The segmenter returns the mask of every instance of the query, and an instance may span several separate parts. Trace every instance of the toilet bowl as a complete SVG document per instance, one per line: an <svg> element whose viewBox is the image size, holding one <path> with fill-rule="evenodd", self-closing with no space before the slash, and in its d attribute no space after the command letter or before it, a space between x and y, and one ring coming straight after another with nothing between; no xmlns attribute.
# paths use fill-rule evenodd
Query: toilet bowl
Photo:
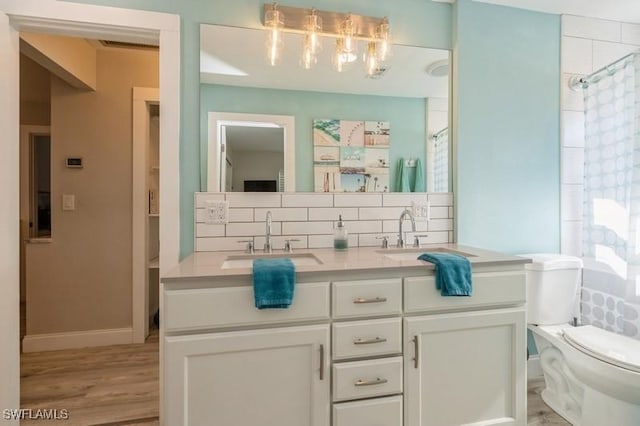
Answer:
<svg viewBox="0 0 640 426"><path fill-rule="evenodd" d="M532 259L532 263L527 265L528 327L532 332L538 349L546 386L541 395L545 403L573 425L596 426L608 425L623 426L640 426L640 341L591 326L570 326L580 278L581 259L557 255L524 255Z"/></svg>

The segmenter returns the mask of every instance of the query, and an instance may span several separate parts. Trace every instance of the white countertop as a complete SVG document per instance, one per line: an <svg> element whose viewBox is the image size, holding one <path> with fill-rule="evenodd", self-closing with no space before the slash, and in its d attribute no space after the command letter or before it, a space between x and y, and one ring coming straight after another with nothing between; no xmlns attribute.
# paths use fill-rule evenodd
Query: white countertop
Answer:
<svg viewBox="0 0 640 426"><path fill-rule="evenodd" d="M336 251L330 248L326 249L303 249L297 250L292 254L297 255L305 253L312 253L321 263L314 265L296 266L296 274L328 272L365 271L371 272L377 270L420 267L433 270L433 264L417 260L420 253L445 249L469 254L468 258L472 266L489 266L514 265L530 263L531 259L508 255L472 247L453 244L424 245L420 250L410 247L403 249L396 249L392 247L386 250L376 247L358 247L350 248L346 251ZM161 279L166 282L188 278L224 277L236 277L251 276L252 272L251 268L241 268L223 269L222 265L228 257L248 255L241 251L225 251L223 252L198 252L190 255L186 258L175 268ZM403 250L409 252L419 250L415 254L416 260L396 260L386 257L385 254L394 253ZM271 257L287 257L292 255L281 250L274 250ZM255 256L259 257L264 253L256 252Z"/></svg>

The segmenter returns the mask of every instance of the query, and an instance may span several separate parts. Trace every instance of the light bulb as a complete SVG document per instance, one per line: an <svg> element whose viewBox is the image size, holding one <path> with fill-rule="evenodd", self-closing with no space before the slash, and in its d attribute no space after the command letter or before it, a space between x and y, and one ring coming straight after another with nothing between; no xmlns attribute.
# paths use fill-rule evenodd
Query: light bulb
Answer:
<svg viewBox="0 0 640 426"><path fill-rule="evenodd" d="M317 56L312 46L312 42L309 40L309 36L307 34L305 37L305 42L300 60L300 65L305 69L309 69L317 63Z"/></svg>
<svg viewBox="0 0 640 426"><path fill-rule="evenodd" d="M364 56L365 68L367 76L371 77L375 75L379 67L379 63L377 51L376 47L376 43L372 41L368 42L367 50Z"/></svg>
<svg viewBox="0 0 640 426"><path fill-rule="evenodd" d="M270 10L265 12L265 26L267 27L266 50L266 55L268 63L273 66L280 60L283 43L283 35L282 30L284 26L284 16L277 8L276 4L273 3Z"/></svg>
<svg viewBox="0 0 640 426"><path fill-rule="evenodd" d="M375 36L378 45L377 48L377 52L379 61L383 62L389 59L391 52L391 41L390 37L389 24L387 18L384 18L382 22L377 26Z"/></svg>
<svg viewBox="0 0 640 426"><path fill-rule="evenodd" d="M343 41L342 50L345 55L345 59L349 62L355 61L357 58L357 41L356 37L357 29L354 21L350 15L340 24L340 35Z"/></svg>
<svg viewBox="0 0 640 426"><path fill-rule="evenodd" d="M321 48L320 34L322 31L322 21L321 17L316 14L316 10L312 9L309 15L305 16L304 25L304 30L306 34L305 41L305 48L308 46L314 54L319 52Z"/></svg>

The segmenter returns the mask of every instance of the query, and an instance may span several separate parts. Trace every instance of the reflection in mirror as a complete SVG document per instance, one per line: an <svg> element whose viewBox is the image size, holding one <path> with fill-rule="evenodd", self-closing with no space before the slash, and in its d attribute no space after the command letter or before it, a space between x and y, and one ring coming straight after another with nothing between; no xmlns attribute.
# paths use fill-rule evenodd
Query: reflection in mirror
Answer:
<svg viewBox="0 0 640 426"><path fill-rule="evenodd" d="M209 165L216 165L208 175L208 192L272 192L295 191L295 150L293 144L294 118L290 116L211 112L209 116L209 149Z"/></svg>
<svg viewBox="0 0 640 426"><path fill-rule="evenodd" d="M427 191L446 191L450 189L450 152L448 138L435 135L449 126L449 51L410 46L393 45L393 55L383 73L377 78L366 78L362 62L340 73L332 69L330 39L325 40L325 45L314 68L306 70L299 66L299 56L303 35L285 33L283 56L277 66L268 66L264 56L265 30L209 25L201 25L201 114L203 121L203 130L202 157L209 161L202 169L204 174L202 181L207 183L206 191L228 190L228 183L221 187L223 166L217 153L211 151L218 142L211 139L218 135L208 116L211 111L233 113L287 114L295 118L295 131L290 131L291 143L284 146L284 157L291 157L294 146L296 151L290 166L296 166L296 173L285 173L285 191L314 191L313 160L313 120L328 119L389 122L392 136L389 153L391 191L397 191L397 167L401 159L421 159ZM233 190L241 190L238 185L231 183ZM232 174L238 173L234 164Z"/></svg>

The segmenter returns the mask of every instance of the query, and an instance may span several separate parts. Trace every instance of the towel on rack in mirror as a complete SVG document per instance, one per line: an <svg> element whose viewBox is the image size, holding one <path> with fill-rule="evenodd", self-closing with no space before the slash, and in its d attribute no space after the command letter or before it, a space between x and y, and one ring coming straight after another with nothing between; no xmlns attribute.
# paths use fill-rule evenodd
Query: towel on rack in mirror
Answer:
<svg viewBox="0 0 640 426"><path fill-rule="evenodd" d="M421 161L418 157L415 161L415 170L413 192L425 192L425 186L424 175L421 163Z"/></svg>
<svg viewBox="0 0 640 426"><path fill-rule="evenodd" d="M408 170L405 170L405 161L402 157L398 160L398 164L396 180L396 192L410 192L409 178L409 174Z"/></svg>

